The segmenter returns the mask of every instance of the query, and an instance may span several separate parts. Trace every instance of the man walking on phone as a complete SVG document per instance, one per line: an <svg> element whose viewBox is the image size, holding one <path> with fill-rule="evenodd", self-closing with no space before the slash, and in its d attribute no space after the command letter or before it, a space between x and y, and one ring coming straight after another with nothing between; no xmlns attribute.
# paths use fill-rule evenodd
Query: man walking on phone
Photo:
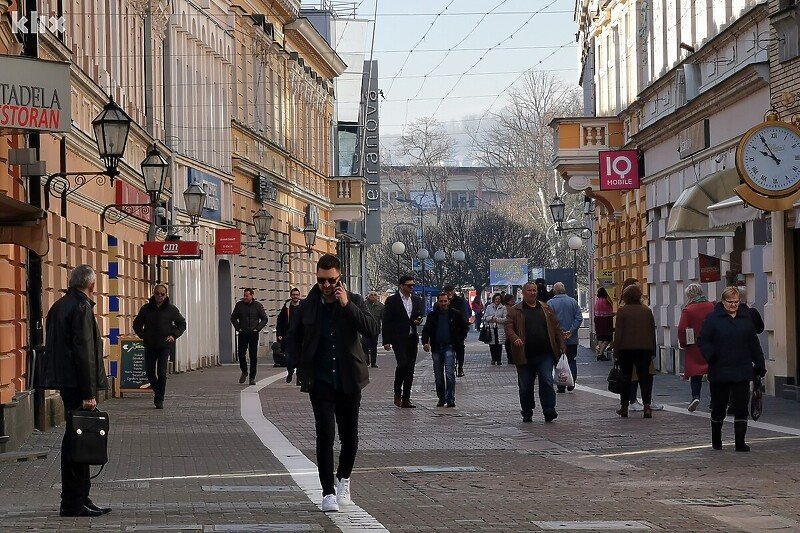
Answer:
<svg viewBox="0 0 800 533"><path fill-rule="evenodd" d="M399 285L398 292L386 299L382 329L384 347L386 351L393 350L397 363L394 382L394 406L405 408L416 408L410 398L418 349L419 339L417 328L421 323L424 315L424 309L422 299L412 294L415 286L415 277L408 275L404 275L399 278Z"/></svg>
<svg viewBox="0 0 800 533"><path fill-rule="evenodd" d="M91 298L94 294L96 278L95 270L88 265L80 265L71 272L68 292L50 307L46 321L46 349L43 357L39 360L39 389L59 389L66 414L79 409L92 410L97 407L97 391L109 388L103 359L101 334L93 312L95 303ZM94 517L111 512L111 508L100 508L93 503L89 496L91 486L89 465L73 463L71 453L73 435L69 417L61 448L61 493L60 516L77 517Z"/></svg>
<svg viewBox="0 0 800 533"><path fill-rule="evenodd" d="M301 303L291 321L286 338L290 355L297 358L297 369L302 378L302 391L309 393L315 420L316 436L316 458L323 499L321 507L324 512L339 511L339 506L351 504L350 479L355 461L358 444L358 422L362 389L369 383L368 365L359 336L372 336L378 334L378 324L369 312L362 296L348 291L341 279L341 263L337 256L325 254L317 262L317 283ZM334 437L337 424L341 446L338 466L334 478Z"/></svg>

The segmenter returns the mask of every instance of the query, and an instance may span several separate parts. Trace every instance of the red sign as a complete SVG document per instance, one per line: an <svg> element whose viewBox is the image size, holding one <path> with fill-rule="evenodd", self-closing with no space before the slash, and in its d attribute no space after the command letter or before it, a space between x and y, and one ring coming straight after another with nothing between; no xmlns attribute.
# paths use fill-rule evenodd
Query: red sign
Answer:
<svg viewBox="0 0 800 533"><path fill-rule="evenodd" d="M179 241L148 241L144 242L143 249L145 256L174 257L178 258L185 257L199 258L201 256L200 243L197 241Z"/></svg>
<svg viewBox="0 0 800 533"><path fill-rule="evenodd" d="M721 280L721 260L718 258L700 253L698 254L699 258L700 282L716 282Z"/></svg>
<svg viewBox="0 0 800 533"><path fill-rule="evenodd" d="M122 212L130 213L133 217L145 222L150 223L153 215L152 209L148 207L144 208L140 206L134 207L124 207L124 205L139 204L150 204L150 198L147 193L121 180L115 181L115 203L123 206L119 208Z"/></svg>
<svg viewBox="0 0 800 533"><path fill-rule="evenodd" d="M241 251L241 234L239 229L215 229L215 255L234 254L238 255Z"/></svg>
<svg viewBox="0 0 800 533"><path fill-rule="evenodd" d="M599 151L600 182L600 190L626 190L639 188L639 164L638 159L639 153L635 150L619 150L617 151Z"/></svg>

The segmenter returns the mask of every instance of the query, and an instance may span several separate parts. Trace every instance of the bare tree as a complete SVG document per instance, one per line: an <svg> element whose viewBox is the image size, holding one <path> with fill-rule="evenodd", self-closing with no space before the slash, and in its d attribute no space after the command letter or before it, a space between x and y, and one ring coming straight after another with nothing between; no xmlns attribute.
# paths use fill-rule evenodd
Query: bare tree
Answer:
<svg viewBox="0 0 800 533"><path fill-rule="evenodd" d="M491 113L481 124L491 124L485 131L472 131L474 157L484 165L498 168L498 175L504 175L505 179L497 184L498 189L507 191L509 201L503 205L507 213L512 214L524 222L545 231L551 219L548 206L554 196L563 194L563 182L554 173L551 162L554 149L552 131L549 124L555 117L581 114L582 105L578 87L570 87L550 73L533 72L526 75L522 86L511 91L506 107L498 113ZM567 202L570 216L571 202Z"/></svg>

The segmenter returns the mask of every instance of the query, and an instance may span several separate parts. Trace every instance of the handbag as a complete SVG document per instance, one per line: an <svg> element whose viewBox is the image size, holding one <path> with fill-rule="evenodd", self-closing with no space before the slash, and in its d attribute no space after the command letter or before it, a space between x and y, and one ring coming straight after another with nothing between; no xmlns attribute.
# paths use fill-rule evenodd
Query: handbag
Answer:
<svg viewBox="0 0 800 533"><path fill-rule="evenodd" d="M761 377L756 377L754 380L750 403L750 417L755 421L759 419L762 413L763 403L763 383Z"/></svg>
<svg viewBox="0 0 800 533"><path fill-rule="evenodd" d="M574 387L575 383L566 354L562 354L554 369L554 382L559 387Z"/></svg>
<svg viewBox="0 0 800 533"><path fill-rule="evenodd" d="M66 431L71 432L70 447L69 451L72 462L76 464L102 466L108 462L107 446L109 429L109 418L107 413L97 410L83 410L79 409L68 413ZM96 477L100 472L93 477Z"/></svg>
<svg viewBox="0 0 800 533"><path fill-rule="evenodd" d="M621 394L628 385L628 379L620 370L617 360L614 360L613 365L609 372L607 379L607 386L609 391L615 394Z"/></svg>
<svg viewBox="0 0 800 533"><path fill-rule="evenodd" d="M489 344L492 340L492 334L489 328L485 322L481 327L479 335L479 341Z"/></svg>

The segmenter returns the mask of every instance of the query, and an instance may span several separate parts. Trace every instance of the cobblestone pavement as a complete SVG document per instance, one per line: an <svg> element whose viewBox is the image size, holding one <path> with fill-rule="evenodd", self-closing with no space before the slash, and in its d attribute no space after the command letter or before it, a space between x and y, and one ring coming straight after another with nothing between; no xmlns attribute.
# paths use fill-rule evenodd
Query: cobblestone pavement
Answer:
<svg viewBox="0 0 800 533"><path fill-rule="evenodd" d="M164 411L154 410L151 395L131 395L101 404L111 417L111 461L93 485L92 499L115 508L111 514L95 519L59 518L59 446L64 427L32 435L22 451L50 450L45 459L0 464L0 531L398 531L669 531L673 532L800 531L799 493L800 403L765 397L764 414L747 432L752 453L735 453L732 447L732 423L725 424L723 451L710 450L707 386L698 412L688 414L689 384L673 376L655 376L655 401L667 406L645 421L638 412L623 420L614 413L618 400L604 389L609 363L596 362L589 348L580 348L577 390L557 396L559 418L545 424L537 407L533 423L521 423L514 366L491 366L487 347L477 342L471 333L464 376L457 381L456 408L437 408L430 357L420 350L413 397L418 409L398 409L392 404L393 356L382 351L362 400L360 449L351 484L358 513L322 514L315 469L313 419L307 395L284 380L285 370L262 366L257 387L238 386L239 366L231 365L170 376ZM242 416L253 397L257 422Z"/></svg>

